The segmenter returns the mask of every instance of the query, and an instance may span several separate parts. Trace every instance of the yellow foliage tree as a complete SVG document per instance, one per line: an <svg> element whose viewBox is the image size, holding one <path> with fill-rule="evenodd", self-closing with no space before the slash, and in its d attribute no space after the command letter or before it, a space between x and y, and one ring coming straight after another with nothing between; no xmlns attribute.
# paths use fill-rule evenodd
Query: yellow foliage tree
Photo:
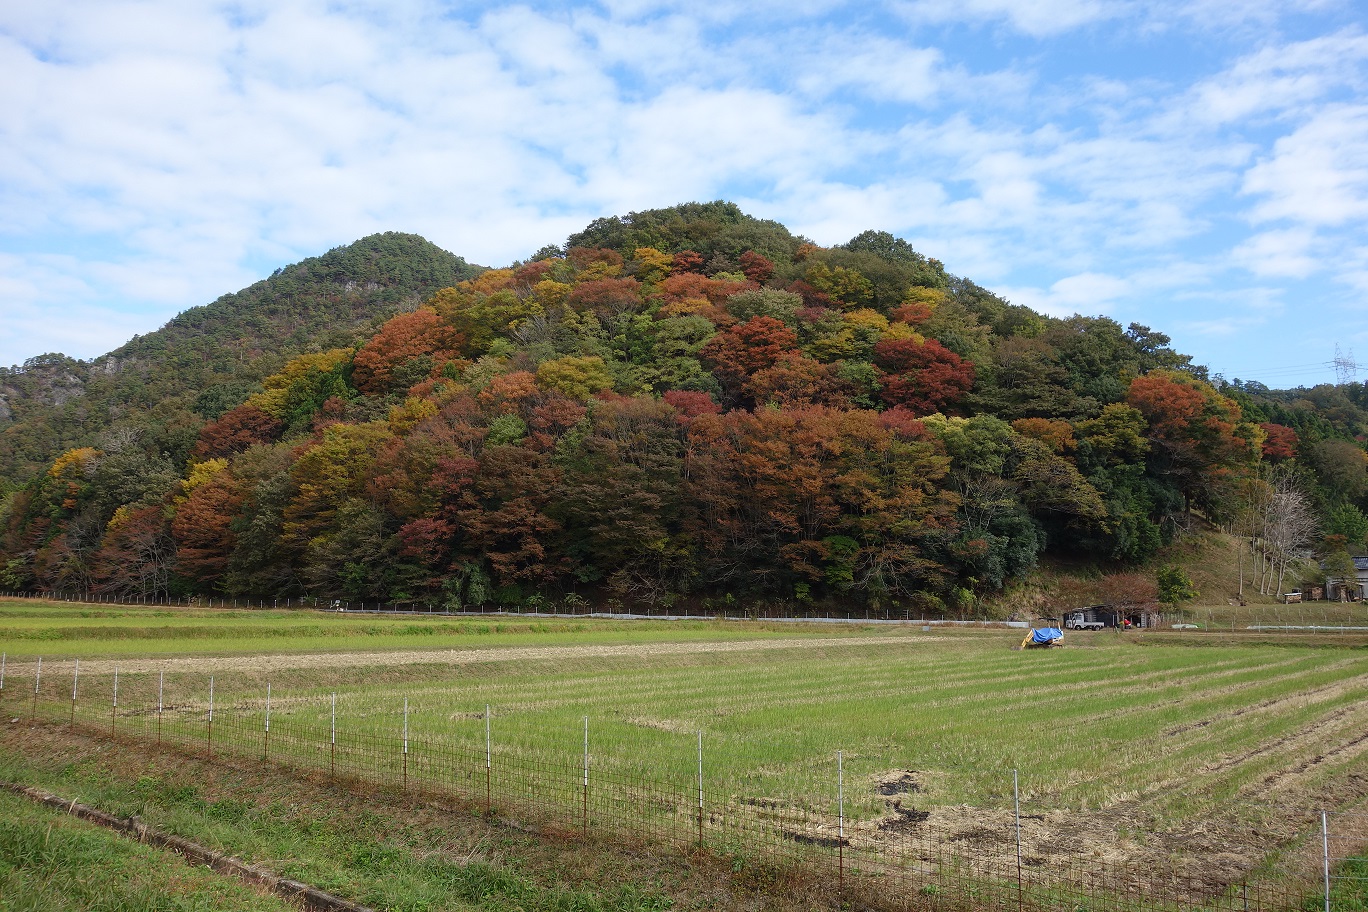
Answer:
<svg viewBox="0 0 1368 912"><path fill-rule="evenodd" d="M316 397L309 395L325 376L335 374L338 368L352 356L349 349L334 349L326 352L302 355L290 361L282 371L263 380L264 391L249 397L246 404L255 407L277 419L287 419L296 399Z"/></svg>
<svg viewBox="0 0 1368 912"><path fill-rule="evenodd" d="M571 398L579 400L587 399L595 393L612 388L612 376L601 357L595 356L567 356L543 362L536 371L537 384L543 388L556 390Z"/></svg>
<svg viewBox="0 0 1368 912"><path fill-rule="evenodd" d="M546 308L558 307L564 304L566 298L572 289L572 285L555 281L550 279L546 279L536 283L532 289L534 297Z"/></svg>
<svg viewBox="0 0 1368 912"><path fill-rule="evenodd" d="M222 472L228 469L228 458L219 457L192 464L187 478L183 479L180 483L182 494L176 498L178 503L185 501L195 489L211 481Z"/></svg>
<svg viewBox="0 0 1368 912"><path fill-rule="evenodd" d="M438 405L430 399L409 397L401 405L397 405L391 408L388 415L388 422L390 430L395 436L402 436L423 420L438 413Z"/></svg>
<svg viewBox="0 0 1368 912"><path fill-rule="evenodd" d="M674 258L652 247L641 247L634 250L634 258L637 262L636 278L644 284L654 285L670 274Z"/></svg>
<svg viewBox="0 0 1368 912"><path fill-rule="evenodd" d="M58 457L48 471L49 478L60 479L87 475L94 469L95 463L102 454L99 450L89 447L83 447L70 450Z"/></svg>

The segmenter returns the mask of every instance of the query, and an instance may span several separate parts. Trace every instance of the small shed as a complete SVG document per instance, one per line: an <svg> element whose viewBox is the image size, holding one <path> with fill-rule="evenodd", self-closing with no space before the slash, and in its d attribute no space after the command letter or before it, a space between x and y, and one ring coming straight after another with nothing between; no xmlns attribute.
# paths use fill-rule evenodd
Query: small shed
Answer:
<svg viewBox="0 0 1368 912"><path fill-rule="evenodd" d="M1368 557L1353 557L1356 574L1356 579L1352 581L1336 579L1328 579L1326 597L1332 600L1345 600L1356 601L1368 597Z"/></svg>

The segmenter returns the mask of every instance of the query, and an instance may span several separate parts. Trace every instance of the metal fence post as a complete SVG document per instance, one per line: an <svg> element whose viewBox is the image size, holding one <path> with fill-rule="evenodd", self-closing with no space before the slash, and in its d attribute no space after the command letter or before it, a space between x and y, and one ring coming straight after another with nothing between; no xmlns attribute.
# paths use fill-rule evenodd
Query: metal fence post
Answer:
<svg viewBox="0 0 1368 912"><path fill-rule="evenodd" d="M264 718L264 731L262 761L267 762L269 748L270 728L271 694L271 683L267 682L266 700Z"/></svg>
<svg viewBox="0 0 1368 912"><path fill-rule="evenodd" d="M157 724L157 743L161 744L161 732L163 708L164 674L164 669L159 671L159 680L157 700L157 712L156 716Z"/></svg>
<svg viewBox="0 0 1368 912"><path fill-rule="evenodd" d="M35 683L32 707L31 712L31 722L36 718L36 708L38 700L40 685L42 661L42 657L38 656L35 671Z"/></svg>
<svg viewBox="0 0 1368 912"><path fill-rule="evenodd" d="M79 675L79 659L76 659L74 664L71 703L71 712L69 725L74 726L74 717L77 699L77 691Z"/></svg>
<svg viewBox="0 0 1368 912"><path fill-rule="evenodd" d="M1322 822L1323 852L1324 892L1324 906L1325 912L1330 912L1331 906L1331 886L1328 841L1328 819L1326 811L1322 810L1321 816Z"/></svg>
<svg viewBox="0 0 1368 912"><path fill-rule="evenodd" d="M1023 886L1021 836L1021 825L1019 801L1018 770L1013 768L1014 809L1016 850L1017 896L1019 908L1023 906Z"/></svg>
<svg viewBox="0 0 1368 912"><path fill-rule="evenodd" d="M403 778L403 789L407 791L407 759L409 751L409 707L408 698L405 696L403 707L403 745L402 760L403 770L402 774Z"/></svg>
<svg viewBox="0 0 1368 912"><path fill-rule="evenodd" d="M583 772L582 795L582 829L584 836L588 836L588 803L589 769L588 719L586 715L583 719Z"/></svg>
<svg viewBox="0 0 1368 912"><path fill-rule="evenodd" d="M207 729L207 748L208 756L212 757L212 731L214 700L214 677L211 676L209 684L209 699Z"/></svg>
<svg viewBox="0 0 1368 912"><path fill-rule="evenodd" d="M843 752L838 750L837 754L838 768L838 891L843 894L844 884L844 810L843 787Z"/></svg>
<svg viewBox="0 0 1368 912"><path fill-rule="evenodd" d="M698 844L701 849L703 842L704 791L703 768L703 734L700 729L697 734L698 745L697 750L698 772L698 813L697 817L698 839Z"/></svg>
<svg viewBox="0 0 1368 912"><path fill-rule="evenodd" d="M331 693L330 712L330 775L335 777L336 735L336 692Z"/></svg>
<svg viewBox="0 0 1368 912"><path fill-rule="evenodd" d="M486 815L491 814L492 798L492 757L491 738L490 705L486 704L485 712L486 732Z"/></svg>
<svg viewBox="0 0 1368 912"><path fill-rule="evenodd" d="M111 735L113 735L115 730L115 722L117 713L118 699L118 667L116 663L114 669L111 714Z"/></svg>

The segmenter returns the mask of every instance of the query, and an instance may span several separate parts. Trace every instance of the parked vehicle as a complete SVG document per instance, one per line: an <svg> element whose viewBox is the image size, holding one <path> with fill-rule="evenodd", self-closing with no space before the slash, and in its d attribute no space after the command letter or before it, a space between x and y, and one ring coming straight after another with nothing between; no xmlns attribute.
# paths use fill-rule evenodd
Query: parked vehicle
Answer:
<svg viewBox="0 0 1368 912"><path fill-rule="evenodd" d="M1090 617L1088 612L1077 611L1071 613L1066 616L1064 625L1066 629L1085 630L1103 630L1106 626L1105 622L1095 617Z"/></svg>

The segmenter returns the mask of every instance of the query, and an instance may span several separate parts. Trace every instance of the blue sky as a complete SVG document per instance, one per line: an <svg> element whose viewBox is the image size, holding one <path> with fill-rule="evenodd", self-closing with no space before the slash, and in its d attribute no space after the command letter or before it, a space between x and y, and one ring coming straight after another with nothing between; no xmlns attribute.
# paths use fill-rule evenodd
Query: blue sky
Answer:
<svg viewBox="0 0 1368 912"><path fill-rule="evenodd" d="M764 0L731 6L649 0L519 5L418 2L19 0L0 6L0 365L54 350L89 359L285 264L384 229L416 232L474 262L498 266L559 241L594 218L687 201L726 198L828 246L870 227L889 231L1006 298L1052 314L1101 314L1158 328L1214 372L1282 387L1333 381L1335 346L1368 362L1368 16L1351 1L912 0L886 3Z"/></svg>

